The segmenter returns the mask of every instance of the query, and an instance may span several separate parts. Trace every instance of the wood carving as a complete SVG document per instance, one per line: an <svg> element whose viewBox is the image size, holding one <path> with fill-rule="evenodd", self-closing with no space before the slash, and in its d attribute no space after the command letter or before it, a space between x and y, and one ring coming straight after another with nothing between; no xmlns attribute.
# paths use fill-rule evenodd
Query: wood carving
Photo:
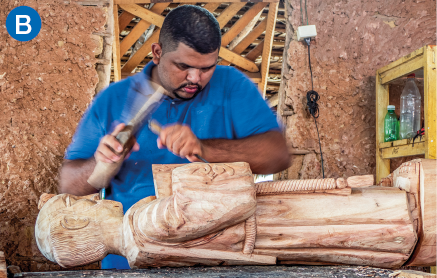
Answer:
<svg viewBox="0 0 437 278"><path fill-rule="evenodd" d="M419 159L405 163L387 178L383 180L383 186L373 186L373 176L360 176L336 179L270 182L255 185L248 163L219 163L215 164L195 163L184 165L153 165L155 186L158 197L148 197L138 202L123 215L120 204L114 201L97 200L94 195L79 197L69 195L41 196L40 209L35 229L38 246L45 257L65 267L80 265L99 260L110 253L126 256L132 268L167 266L222 265L269 265L278 263L287 264L352 264L391 268L407 265L431 266L436 264L436 186L436 160Z"/></svg>

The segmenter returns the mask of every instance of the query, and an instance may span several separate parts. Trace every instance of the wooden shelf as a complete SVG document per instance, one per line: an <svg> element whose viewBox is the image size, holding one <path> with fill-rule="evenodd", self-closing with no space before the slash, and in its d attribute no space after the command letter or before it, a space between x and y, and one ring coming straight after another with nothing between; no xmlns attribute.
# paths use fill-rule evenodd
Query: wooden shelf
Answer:
<svg viewBox="0 0 437 278"><path fill-rule="evenodd" d="M394 158L425 154L425 158L432 159L436 159L436 136L436 122L437 118L436 109L436 46L427 45L377 70L376 75L376 144L377 148L376 153L376 173L377 183L382 178L387 176L390 172L390 159ZM413 147L412 139L407 139L390 142L383 142L384 136L384 118L387 112L386 108L389 103L389 85L406 76L411 73L415 73L417 77L424 79L424 101L425 135L420 141L416 140Z"/></svg>

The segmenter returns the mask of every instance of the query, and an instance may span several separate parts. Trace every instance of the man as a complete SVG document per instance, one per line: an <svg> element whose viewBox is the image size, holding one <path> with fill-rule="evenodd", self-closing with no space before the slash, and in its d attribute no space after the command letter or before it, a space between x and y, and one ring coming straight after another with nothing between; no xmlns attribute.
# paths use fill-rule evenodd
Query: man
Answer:
<svg viewBox="0 0 437 278"><path fill-rule="evenodd" d="M111 182L107 198L121 202L125 212L140 199L154 194L154 190L151 164L185 163L199 161L194 154L199 155L209 162L229 162L244 161L249 163L253 173L264 174L278 172L288 167L290 159L284 139L274 116L260 95L256 87L245 75L234 68L225 66L216 66L221 42L221 36L219 24L211 13L197 6L185 5L175 9L168 14L161 29L159 43L152 44L153 63L148 63L141 73L111 85L97 96L81 121L71 144L68 148L60 174L59 192L85 196L98 191L86 182L95 167L96 161L113 162L120 160L121 144L114 138L124 126L123 123L113 127L114 122L123 122L122 109L142 88L146 87L148 80L161 86L166 90L164 99L151 116L164 126L159 137L146 127L142 127L136 134L137 143L133 148L133 152L124 162L119 172ZM102 263L102 268L128 268L125 258L108 257Z"/></svg>

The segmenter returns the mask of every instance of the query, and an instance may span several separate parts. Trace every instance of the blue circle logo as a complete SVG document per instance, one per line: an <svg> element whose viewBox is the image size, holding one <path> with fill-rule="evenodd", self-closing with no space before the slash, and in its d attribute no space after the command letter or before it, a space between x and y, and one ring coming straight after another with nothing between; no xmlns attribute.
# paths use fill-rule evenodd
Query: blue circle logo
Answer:
<svg viewBox="0 0 437 278"><path fill-rule="evenodd" d="M27 41L31 40L36 37L39 33L41 29L41 19L37 11L30 7L26 6L21 6L13 9L8 15L6 21L6 27L8 32L10 36L19 41Z"/></svg>

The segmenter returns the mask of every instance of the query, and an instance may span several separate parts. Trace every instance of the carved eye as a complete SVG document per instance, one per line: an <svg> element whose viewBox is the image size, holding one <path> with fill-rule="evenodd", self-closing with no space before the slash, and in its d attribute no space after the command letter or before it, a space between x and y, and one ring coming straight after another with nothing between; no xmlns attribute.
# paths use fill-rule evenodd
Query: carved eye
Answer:
<svg viewBox="0 0 437 278"><path fill-rule="evenodd" d="M61 226L69 230L76 230L84 228L89 224L90 220L89 218L85 217L69 216L65 216L61 221Z"/></svg>

